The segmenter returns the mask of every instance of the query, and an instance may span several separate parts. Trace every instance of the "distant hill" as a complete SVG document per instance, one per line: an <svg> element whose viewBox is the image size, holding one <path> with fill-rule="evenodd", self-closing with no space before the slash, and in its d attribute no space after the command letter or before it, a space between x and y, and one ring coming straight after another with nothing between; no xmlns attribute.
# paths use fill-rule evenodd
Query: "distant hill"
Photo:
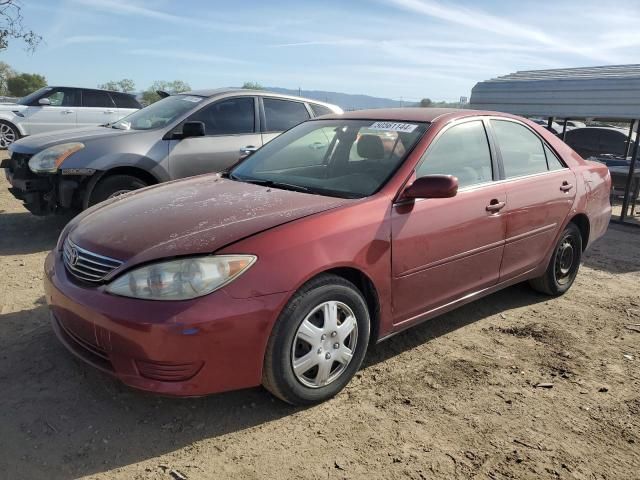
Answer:
<svg viewBox="0 0 640 480"><path fill-rule="evenodd" d="M359 94L351 94L325 91L288 89L276 87L265 87L266 90L291 95L299 95L304 97L338 105L345 110L351 110L371 108L390 108L406 106L415 106L415 102L402 101Z"/></svg>

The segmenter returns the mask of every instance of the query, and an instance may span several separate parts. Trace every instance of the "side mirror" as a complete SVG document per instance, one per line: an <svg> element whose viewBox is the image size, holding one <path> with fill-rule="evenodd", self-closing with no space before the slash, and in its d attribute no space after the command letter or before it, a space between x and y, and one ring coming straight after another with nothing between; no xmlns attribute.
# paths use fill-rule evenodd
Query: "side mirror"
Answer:
<svg viewBox="0 0 640 480"><path fill-rule="evenodd" d="M205 136L205 124L200 121L188 121L183 124L182 133L182 138L199 137Z"/></svg>
<svg viewBox="0 0 640 480"><path fill-rule="evenodd" d="M457 193L459 184L456 177L449 175L428 175L416 179L413 183L404 190L401 199L436 198L447 198L454 197Z"/></svg>
<svg viewBox="0 0 640 480"><path fill-rule="evenodd" d="M39 104L45 106L50 106L51 104L51 100L50 102L49 98L42 98L38 100L38 102Z"/></svg>

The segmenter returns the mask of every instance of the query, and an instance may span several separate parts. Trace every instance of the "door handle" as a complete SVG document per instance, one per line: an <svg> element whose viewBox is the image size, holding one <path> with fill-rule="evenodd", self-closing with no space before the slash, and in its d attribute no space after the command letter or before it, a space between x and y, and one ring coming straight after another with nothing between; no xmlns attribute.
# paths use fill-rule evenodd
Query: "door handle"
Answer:
<svg viewBox="0 0 640 480"><path fill-rule="evenodd" d="M499 201L496 199L492 199L489 205L486 206L486 211L494 213L498 212L503 208L505 207L506 203L506 202Z"/></svg>
<svg viewBox="0 0 640 480"><path fill-rule="evenodd" d="M258 149L258 148L252 145L251 145L240 148L240 152L241 158L245 157L250 155Z"/></svg>
<svg viewBox="0 0 640 480"><path fill-rule="evenodd" d="M114 110L107 110L102 113L109 114L114 113Z"/></svg>
<svg viewBox="0 0 640 480"><path fill-rule="evenodd" d="M64 114L70 114L75 112L72 110L65 110L61 112Z"/></svg>
<svg viewBox="0 0 640 480"><path fill-rule="evenodd" d="M564 181L560 188L561 191L566 192L570 191L573 187L573 185L568 183L567 181Z"/></svg>

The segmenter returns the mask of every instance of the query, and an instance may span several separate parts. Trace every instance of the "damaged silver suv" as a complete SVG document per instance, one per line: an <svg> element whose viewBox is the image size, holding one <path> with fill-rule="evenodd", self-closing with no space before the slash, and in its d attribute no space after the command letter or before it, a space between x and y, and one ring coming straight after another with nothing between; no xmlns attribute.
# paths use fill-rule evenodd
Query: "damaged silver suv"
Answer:
<svg viewBox="0 0 640 480"><path fill-rule="evenodd" d="M96 127L29 136L10 145L11 157L0 164L7 176L12 194L23 202L27 209L38 216L63 210L83 209L114 196L160 182L226 169L284 131L312 117L333 113L343 113L339 107L313 100L261 91L230 89L195 91L169 96L120 120ZM328 142L320 139L307 146L315 158L328 148Z"/></svg>

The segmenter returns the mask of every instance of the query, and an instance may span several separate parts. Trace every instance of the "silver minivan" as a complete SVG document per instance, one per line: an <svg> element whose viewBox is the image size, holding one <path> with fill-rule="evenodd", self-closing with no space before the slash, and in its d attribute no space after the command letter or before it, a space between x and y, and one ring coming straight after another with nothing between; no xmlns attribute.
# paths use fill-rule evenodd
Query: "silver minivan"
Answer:
<svg viewBox="0 0 640 480"><path fill-rule="evenodd" d="M34 214L42 215L66 209L82 209L111 197L156 183L211 172L223 171L284 131L312 117L343 112L338 106L312 100L259 90L219 89L194 91L169 96L120 120L97 127L69 130L29 136L10 145L11 157L0 163L11 185L10 190ZM328 149L328 142L315 138L308 151L316 156Z"/></svg>

